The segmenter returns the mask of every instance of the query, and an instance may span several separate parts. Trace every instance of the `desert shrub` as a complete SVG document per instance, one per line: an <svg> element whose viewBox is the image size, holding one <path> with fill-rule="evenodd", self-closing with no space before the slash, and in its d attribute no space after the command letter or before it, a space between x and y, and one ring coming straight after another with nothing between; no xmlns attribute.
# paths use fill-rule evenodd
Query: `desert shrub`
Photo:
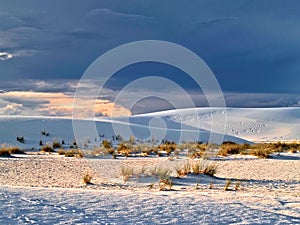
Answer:
<svg viewBox="0 0 300 225"><path fill-rule="evenodd" d="M239 154L241 150L240 145L236 144L223 144L220 149L218 153L218 155L225 156L227 156L229 154Z"/></svg>
<svg viewBox="0 0 300 225"><path fill-rule="evenodd" d="M289 153L297 153L297 149L293 149L295 148L291 149L290 148Z"/></svg>
<svg viewBox="0 0 300 225"><path fill-rule="evenodd" d="M108 149L108 153L111 155L114 155L115 154L115 150L113 148L109 148L111 149Z"/></svg>
<svg viewBox="0 0 300 225"><path fill-rule="evenodd" d="M230 141L224 142L223 142L217 155L226 156L229 154L244 154L246 151L247 150L251 148L251 145L247 143L241 144L239 144Z"/></svg>
<svg viewBox="0 0 300 225"><path fill-rule="evenodd" d="M3 148L1 149L0 150L0 157L7 157L11 155L8 149Z"/></svg>
<svg viewBox="0 0 300 225"><path fill-rule="evenodd" d="M23 136L18 136L16 139L17 141L21 143L25 143L25 140Z"/></svg>
<svg viewBox="0 0 300 225"><path fill-rule="evenodd" d="M115 153L115 150L112 148L108 148L108 149L103 147L97 148L97 147L93 149L91 153L94 156L109 155L107 154L112 155L116 154Z"/></svg>
<svg viewBox="0 0 300 225"><path fill-rule="evenodd" d="M57 142L59 141L54 141L52 144L53 149L61 148L62 147L61 143Z"/></svg>
<svg viewBox="0 0 300 225"><path fill-rule="evenodd" d="M119 134L115 136L115 140L118 140L116 141L122 142L123 141L123 137Z"/></svg>
<svg viewBox="0 0 300 225"><path fill-rule="evenodd" d="M40 132L42 133L41 134L45 136L49 136L49 132L48 132L44 130Z"/></svg>
<svg viewBox="0 0 300 225"><path fill-rule="evenodd" d="M188 153L187 156L192 159L197 158L201 158L204 154L205 151L204 151L197 149L188 149Z"/></svg>
<svg viewBox="0 0 300 225"><path fill-rule="evenodd" d="M122 143L118 145L117 152L122 155L125 155L127 158L131 152L132 151L131 146L126 145L125 143Z"/></svg>
<svg viewBox="0 0 300 225"><path fill-rule="evenodd" d="M144 155L142 156L147 156L152 155L150 154L154 151L153 150L149 145L145 144L138 144L136 147L136 151L141 153Z"/></svg>
<svg viewBox="0 0 300 225"><path fill-rule="evenodd" d="M275 143L269 144L270 148L272 148L272 151L275 152L287 152L300 150L300 144L296 142L288 143L276 142L278 143Z"/></svg>
<svg viewBox="0 0 300 225"><path fill-rule="evenodd" d="M67 157L72 157L83 158L84 156L83 152L80 150L74 149L69 150L65 151L64 156Z"/></svg>
<svg viewBox="0 0 300 225"><path fill-rule="evenodd" d="M0 157L7 157L11 155L12 154L24 154L25 152L18 147L8 147L2 146L0 150Z"/></svg>
<svg viewBox="0 0 300 225"><path fill-rule="evenodd" d="M56 152L60 155L64 155L66 151L62 149L60 149Z"/></svg>
<svg viewBox="0 0 300 225"><path fill-rule="evenodd" d="M158 146L158 149L162 150L160 151L165 151L168 156L173 152L176 150L177 144L174 142L166 141L162 141L162 144Z"/></svg>
<svg viewBox="0 0 300 225"><path fill-rule="evenodd" d="M102 146L107 149L113 148L112 147L112 143L111 142L107 140L103 140L102 142Z"/></svg>
<svg viewBox="0 0 300 225"><path fill-rule="evenodd" d="M0 157L8 157L12 154L24 154L24 151L22 150L18 147L10 147L2 146L0 149Z"/></svg>
<svg viewBox="0 0 300 225"><path fill-rule="evenodd" d="M48 145L44 146L39 150L43 152L49 152L47 153L53 152L54 152L54 151L52 147Z"/></svg>
<svg viewBox="0 0 300 225"><path fill-rule="evenodd" d="M83 177L83 181L86 185L91 184L92 184L91 181L92 177L88 174L85 174Z"/></svg>
<svg viewBox="0 0 300 225"><path fill-rule="evenodd" d="M250 154L256 156L260 158L268 158L272 152L268 149L265 149L261 147L259 148L251 149L250 152Z"/></svg>
<svg viewBox="0 0 300 225"><path fill-rule="evenodd" d="M8 150L10 154L24 154L25 152L18 147L9 147Z"/></svg>

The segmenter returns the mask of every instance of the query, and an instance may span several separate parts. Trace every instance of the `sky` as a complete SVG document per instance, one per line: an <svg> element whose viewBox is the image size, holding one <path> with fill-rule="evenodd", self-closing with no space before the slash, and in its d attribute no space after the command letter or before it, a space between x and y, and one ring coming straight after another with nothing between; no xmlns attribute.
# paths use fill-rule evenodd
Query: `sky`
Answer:
<svg viewBox="0 0 300 225"><path fill-rule="evenodd" d="M189 49L201 57L213 72L223 92L227 107L283 107L300 105L300 2L296 0L233 0L229 1L201 0L180 1L176 0L106 0L69 1L65 0L42 1L32 0L1 0L0 5L0 115L52 115L67 116L71 115L73 98L79 81L90 64L100 56L111 49L130 42L144 40L161 40L176 43ZM169 65L148 62L131 65L115 73L105 85L96 102L97 115L112 115L112 109L116 108L120 115L135 114L174 108L174 104L163 98L166 92L176 98L180 104L175 107L184 107L184 99L173 85L153 85L151 92L156 94L151 98L144 97L149 90L141 85L138 90L124 90L125 86L144 76L160 76L174 82L189 94L197 107L208 106L207 100L197 85L187 74ZM131 95L139 95L141 99L130 108L127 107ZM114 102L120 92L124 96L120 102Z"/></svg>

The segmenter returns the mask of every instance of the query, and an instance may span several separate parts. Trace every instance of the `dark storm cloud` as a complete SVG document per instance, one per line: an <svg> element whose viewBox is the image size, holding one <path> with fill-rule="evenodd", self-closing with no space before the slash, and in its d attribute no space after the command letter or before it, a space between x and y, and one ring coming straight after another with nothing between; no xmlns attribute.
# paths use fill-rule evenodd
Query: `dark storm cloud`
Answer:
<svg viewBox="0 0 300 225"><path fill-rule="evenodd" d="M300 2L294 0L250 1L246 0L220 1L209 0L173 1L156 1L152 0L136 1L129 0L117 1L102 1L90 0L83 2L78 0L72 1L29 1L2 0L0 6L0 88L5 90L11 88L55 92L74 91L74 85L58 84L42 87L33 81L44 81L50 83L54 80L69 80L78 81L88 66L99 56L113 47L132 41L147 39L158 39L178 43L190 49L199 55L211 67L225 93L245 93L245 97L249 97L249 102L230 97L230 104L237 106L246 106L293 105L296 100L284 97L276 102L267 94L269 101L255 100L247 93L277 93L276 96L299 94L300 70ZM113 78L121 81L119 87L115 82L113 88L117 90L122 88L123 80L128 79L129 74ZM184 80L178 79L186 89L194 89L193 85L189 86ZM147 67L144 74L152 75L160 72L154 69L149 71ZM30 79L27 83L15 82L26 79ZM144 75L142 69L140 75Z"/></svg>

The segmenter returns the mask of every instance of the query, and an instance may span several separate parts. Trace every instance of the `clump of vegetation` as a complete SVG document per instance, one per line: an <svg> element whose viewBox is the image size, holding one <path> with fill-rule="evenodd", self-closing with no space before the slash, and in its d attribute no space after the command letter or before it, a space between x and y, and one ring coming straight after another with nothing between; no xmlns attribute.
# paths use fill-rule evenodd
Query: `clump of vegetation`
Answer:
<svg viewBox="0 0 300 225"><path fill-rule="evenodd" d="M126 181L134 174L134 169L132 167L126 166L122 166L121 169L121 175L123 176L123 180Z"/></svg>
<svg viewBox="0 0 300 225"><path fill-rule="evenodd" d="M25 140L23 136L18 136L16 139L17 141L21 143L25 143Z"/></svg>
<svg viewBox="0 0 300 225"><path fill-rule="evenodd" d="M54 150L51 146L47 145L45 146L43 146L40 150L41 152L45 152L49 153L54 152Z"/></svg>
<svg viewBox="0 0 300 225"><path fill-rule="evenodd" d="M187 149L188 151L187 155L188 157L193 159L196 158L202 158L204 155L205 151L207 147L207 144L203 144L202 142L191 142L187 143L183 143L179 148L183 150L183 149Z"/></svg>
<svg viewBox="0 0 300 225"><path fill-rule="evenodd" d="M66 151L62 149L60 149L56 152L60 155L64 155Z"/></svg>
<svg viewBox="0 0 300 225"><path fill-rule="evenodd" d="M41 130L41 134L44 136L49 136L49 132L45 131L44 129L42 132Z"/></svg>
<svg viewBox="0 0 300 225"><path fill-rule="evenodd" d="M290 148L289 153L297 153L298 152L297 149L291 149Z"/></svg>
<svg viewBox="0 0 300 225"><path fill-rule="evenodd" d="M83 181L86 185L93 184L91 182L92 178L89 174L85 174L83 177Z"/></svg>
<svg viewBox="0 0 300 225"><path fill-rule="evenodd" d="M18 147L8 147L2 146L0 150L0 157L8 157L13 154L24 154L25 152Z"/></svg>
<svg viewBox="0 0 300 225"><path fill-rule="evenodd" d="M175 168L175 169L177 173L177 177L185 176L186 175L192 173L197 175L201 174L205 174L210 176L214 176L217 171L218 168L216 164L214 163L209 163L204 160L199 160L191 161L187 160L183 165L179 166L177 165Z"/></svg>
<svg viewBox="0 0 300 225"><path fill-rule="evenodd" d="M112 147L112 143L111 142L107 140L103 140L102 142L102 146L107 149L113 148Z"/></svg>
<svg viewBox="0 0 300 225"><path fill-rule="evenodd" d="M238 144L233 142L225 142L220 146L219 150L218 155L225 156L232 154L241 154L252 155L256 156L260 158L268 158L272 153L287 152L293 153L294 152L298 152L300 149L300 143L293 142L291 143L284 143L280 142L274 143L263 143L253 144L251 145L246 143L242 144Z"/></svg>
<svg viewBox="0 0 300 225"><path fill-rule="evenodd" d="M202 165L203 167L202 162L202 160L196 160L198 161L194 161L194 163L192 165L192 169L193 173L197 175L202 173Z"/></svg>
<svg viewBox="0 0 300 225"><path fill-rule="evenodd" d="M208 164L204 164L203 167L203 174L209 175L210 176L214 176L218 169L218 166L214 163L206 163Z"/></svg>
<svg viewBox="0 0 300 225"><path fill-rule="evenodd" d="M122 143L118 145L117 152L118 154L123 155L127 157L129 156L132 151L131 145L130 147L129 145L125 143Z"/></svg>
<svg viewBox="0 0 300 225"><path fill-rule="evenodd" d="M52 144L52 148L55 149L63 147L62 146L60 142L56 141L55 140Z"/></svg>
<svg viewBox="0 0 300 225"><path fill-rule="evenodd" d="M133 135L131 135L129 139L129 143L133 145L135 144L135 136Z"/></svg>
<svg viewBox="0 0 300 225"><path fill-rule="evenodd" d="M123 137L119 134L113 137L113 141L114 139L120 142L124 141L123 140Z"/></svg>
<svg viewBox="0 0 300 225"><path fill-rule="evenodd" d="M0 150L0 157L9 157L11 154L8 149L4 148L3 148L1 149Z"/></svg>
<svg viewBox="0 0 300 225"><path fill-rule="evenodd" d="M231 184L232 180L231 182L231 179L227 179L225 185L224 190L226 191L231 190L229 188Z"/></svg>
<svg viewBox="0 0 300 225"><path fill-rule="evenodd" d="M72 150L68 150L64 151L64 156L67 157L71 157L82 158L84 157L84 153L80 150L76 149L70 149Z"/></svg>
<svg viewBox="0 0 300 225"><path fill-rule="evenodd" d="M71 149L76 148L74 149L78 148L76 140L74 140L72 144L70 146Z"/></svg>
<svg viewBox="0 0 300 225"><path fill-rule="evenodd" d="M167 187L170 191L172 188L173 182L170 176L171 171L168 169L158 168L157 171L157 175L159 179L159 184L160 190L166 190Z"/></svg>
<svg viewBox="0 0 300 225"><path fill-rule="evenodd" d="M18 147L9 147L8 149L11 155L12 154L24 154L25 152Z"/></svg>
<svg viewBox="0 0 300 225"><path fill-rule="evenodd" d="M235 154L241 154L245 153L246 150L250 148L250 145L246 143L247 144L237 144L233 142L223 142L218 153L218 155L225 156Z"/></svg>
<svg viewBox="0 0 300 225"><path fill-rule="evenodd" d="M213 189L213 183L211 179L209 186L209 189Z"/></svg>
<svg viewBox="0 0 300 225"><path fill-rule="evenodd" d="M270 149L265 149L261 147L259 148L251 149L250 151L250 155L256 156L260 158L268 158L272 152Z"/></svg>
<svg viewBox="0 0 300 225"><path fill-rule="evenodd" d="M235 188L234 189L235 191L239 190L241 183L241 181L236 181Z"/></svg>
<svg viewBox="0 0 300 225"><path fill-rule="evenodd" d="M189 160L187 160L183 165L183 166L182 170L184 175L186 175L190 173L191 171L191 165Z"/></svg>
<svg viewBox="0 0 300 225"><path fill-rule="evenodd" d="M166 141L162 141L162 144L158 145L158 149L161 151L165 151L168 157L172 152L174 152L176 150L177 146L178 145L174 142L172 142L165 140Z"/></svg>

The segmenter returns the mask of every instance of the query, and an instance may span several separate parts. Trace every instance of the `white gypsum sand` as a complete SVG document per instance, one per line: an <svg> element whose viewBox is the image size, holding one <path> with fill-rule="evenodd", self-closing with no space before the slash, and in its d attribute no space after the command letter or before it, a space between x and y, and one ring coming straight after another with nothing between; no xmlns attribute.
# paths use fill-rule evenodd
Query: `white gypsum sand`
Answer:
<svg viewBox="0 0 300 225"><path fill-rule="evenodd" d="M252 156L236 155L224 157L216 157L212 162L219 166L214 178L204 175L188 175L177 179L175 169L177 164L184 163L187 159L182 156L170 160L166 157L125 158L121 157L112 160L112 156L96 158L67 158L56 153L48 154L38 153L39 140L50 144L55 140L66 142L66 149L74 141L71 120L63 118L7 117L2 116L0 120L1 142L10 145L16 145L28 150L34 147L24 155L14 155L10 157L0 157L0 207L1 211L0 224L138 224L240 224L300 224L300 153L283 153L273 155L268 159L262 159ZM279 109L228 109L227 132L227 140L244 142L244 140L273 141L284 140L295 141L300 135L297 125L300 115L298 108L281 108ZM170 125L176 127L179 118L173 110L164 112L135 116L130 120L132 123L145 126L151 118L160 117ZM158 178L150 173L160 167L171 168L173 184L171 190L159 191ZM197 114L202 122L201 129L208 130L210 120L209 109L197 109ZM185 108L180 115L186 115L179 120L191 128L196 124L190 110ZM98 122L107 138L112 136L108 119L101 118ZM122 166L134 168L135 172L125 182L121 174ZM95 140L85 142L88 147L99 146L102 139ZM87 185L82 181L85 174L92 175L91 184ZM24 136L25 144L15 141L17 136ZM216 116L224 111L218 108L211 110ZM228 179L232 181L227 191L223 190ZM42 130L49 132L49 136L41 135ZM240 184L238 191L234 190L238 181ZM114 118L118 122L123 122L123 118Z"/></svg>

